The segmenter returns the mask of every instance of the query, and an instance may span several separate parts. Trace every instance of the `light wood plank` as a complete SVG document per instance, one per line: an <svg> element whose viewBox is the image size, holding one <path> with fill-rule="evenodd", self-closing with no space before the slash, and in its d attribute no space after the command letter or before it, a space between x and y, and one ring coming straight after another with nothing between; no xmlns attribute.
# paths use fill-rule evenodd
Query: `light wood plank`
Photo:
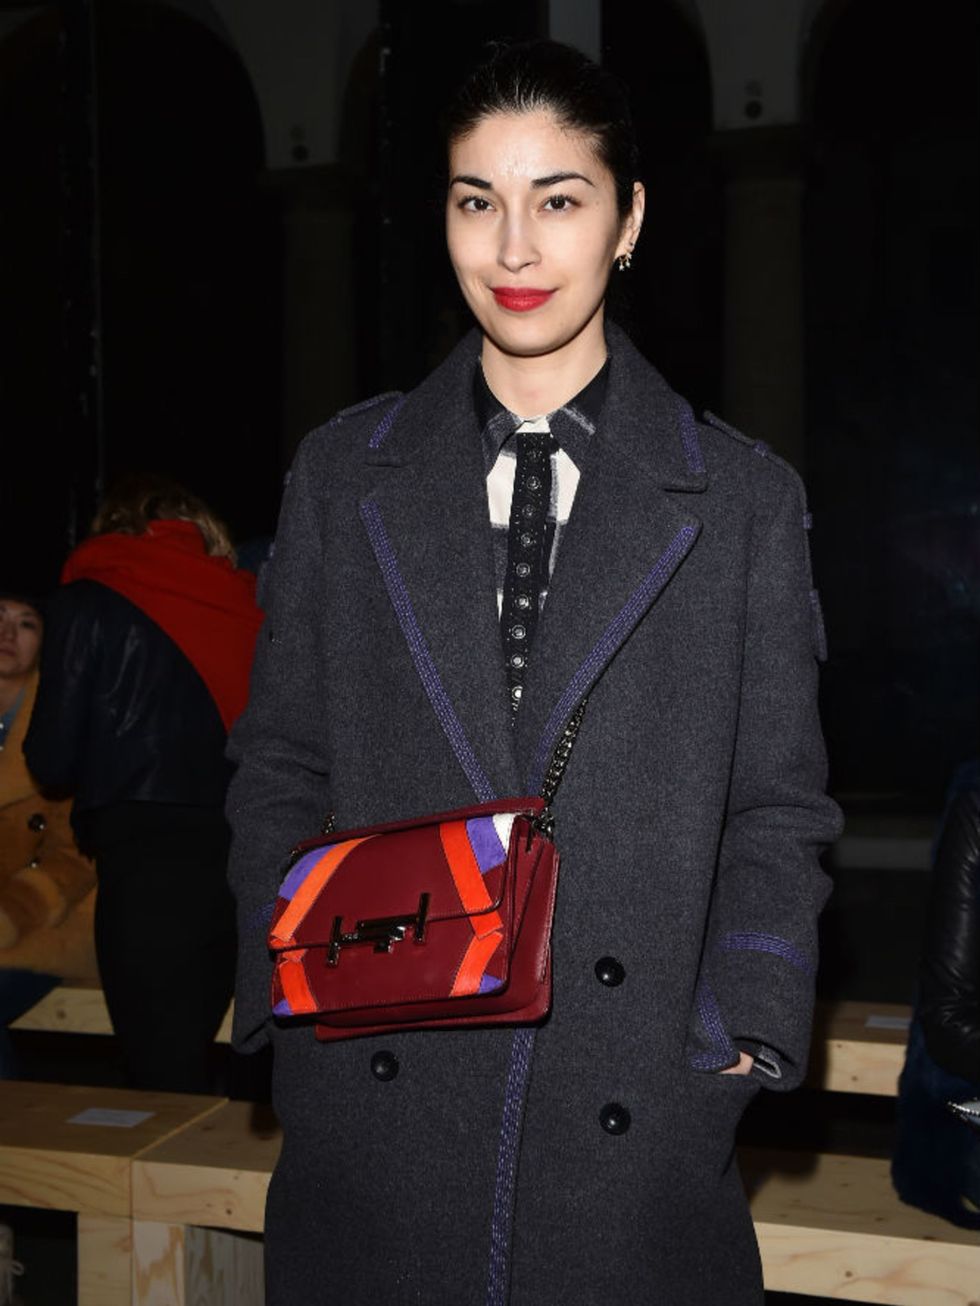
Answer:
<svg viewBox="0 0 980 1306"><path fill-rule="evenodd" d="M186 1232L185 1264L186 1306L264 1306L264 1250L261 1238L250 1234L189 1227Z"/></svg>
<svg viewBox="0 0 980 1306"><path fill-rule="evenodd" d="M132 1209L135 1218L168 1221L246 1231L262 1231L266 1191L280 1148L282 1137L269 1109L239 1102L232 1102L142 1155L133 1165Z"/></svg>
<svg viewBox="0 0 980 1306"><path fill-rule="evenodd" d="M187 1231L183 1226L155 1222L133 1221L132 1306L185 1306L185 1247Z"/></svg>
<svg viewBox="0 0 980 1306"><path fill-rule="evenodd" d="M858 1002L841 1002L832 1004L818 1004L814 1024L809 1085L826 1091L851 1092L894 1097L897 1092L898 1079L904 1063L908 1021L911 1016L911 1007L899 1004ZM875 1021L891 1024L891 1028L875 1027Z"/></svg>
<svg viewBox="0 0 980 1306"><path fill-rule="evenodd" d="M132 1226L129 1218L84 1214L78 1216L77 1234L78 1306L129 1306L131 1299L132 1247Z"/></svg>
<svg viewBox="0 0 980 1306"><path fill-rule="evenodd" d="M10 1024L12 1029L46 1032L60 1032L105 1035L111 1035L113 1031L102 988L65 982L50 991L36 1004ZM224 1043L230 1042L233 1007L233 1002L227 1011L216 1036L216 1042Z"/></svg>
<svg viewBox="0 0 980 1306"><path fill-rule="evenodd" d="M975 1248L945 1245L937 1248L925 1243L866 1234L850 1235L784 1225L755 1224L763 1263L765 1286L768 1290L860 1302L888 1303L894 1306L980 1306L980 1269Z"/></svg>
<svg viewBox="0 0 980 1306"><path fill-rule="evenodd" d="M9 1081L0 1081L0 1200L11 1204L69 1210L93 1215L130 1216L130 1160L144 1150L162 1142L189 1123L218 1109L225 1099L191 1095ZM81 1113L92 1110L135 1111L146 1117L129 1126L72 1122Z"/></svg>
<svg viewBox="0 0 980 1306"><path fill-rule="evenodd" d="M773 1290L905 1306L980 1306L980 1239L974 1234L900 1202L892 1187L887 1160L848 1156L771 1153L747 1150L739 1154L762 1255L766 1286Z"/></svg>
<svg viewBox="0 0 980 1306"><path fill-rule="evenodd" d="M50 1151L30 1147L18 1148L0 1147L0 1202L20 1206L83 1212L94 1215L129 1217L130 1164L127 1157L110 1157L76 1152Z"/></svg>

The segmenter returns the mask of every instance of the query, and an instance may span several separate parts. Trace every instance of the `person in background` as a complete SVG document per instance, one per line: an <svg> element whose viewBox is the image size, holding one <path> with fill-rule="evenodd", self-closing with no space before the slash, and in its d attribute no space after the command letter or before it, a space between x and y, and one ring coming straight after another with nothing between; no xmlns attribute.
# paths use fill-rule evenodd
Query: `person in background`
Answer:
<svg viewBox="0 0 980 1306"><path fill-rule="evenodd" d="M896 1190L904 1201L930 1211L964 1227L980 1230L980 766L975 762L961 768L954 780L936 851L919 976L919 995L898 1096L896 1145L892 1169Z"/></svg>
<svg viewBox="0 0 980 1306"><path fill-rule="evenodd" d="M225 877L229 835L222 810L231 769L224 756L227 731L245 705L256 634L260 624L253 575L237 569L227 531L203 502L179 485L157 477L136 477L111 491L95 518L92 535L70 555L48 608L40 687L25 745L27 761L40 783L74 793L73 820L80 845L94 856L98 878L95 935L100 976L128 1081L132 1087L199 1092L212 1089L211 1048L231 996L236 945L233 907Z"/></svg>
<svg viewBox="0 0 980 1306"><path fill-rule="evenodd" d="M76 846L69 821L70 801L42 794L27 768L22 748L37 689L43 619L39 602L15 589L0 589L0 1079L16 1076L17 1064L6 1026L42 998L60 979L95 980L97 975L93 934L95 868Z"/></svg>

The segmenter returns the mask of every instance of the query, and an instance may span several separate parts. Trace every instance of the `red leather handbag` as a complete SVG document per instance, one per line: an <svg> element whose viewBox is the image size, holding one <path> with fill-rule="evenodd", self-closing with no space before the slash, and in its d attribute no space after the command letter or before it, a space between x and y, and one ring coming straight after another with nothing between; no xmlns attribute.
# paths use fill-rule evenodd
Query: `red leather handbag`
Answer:
<svg viewBox="0 0 980 1306"><path fill-rule="evenodd" d="M275 1017L313 1017L318 1038L328 1041L401 1030L535 1022L548 1014L551 998L550 942L559 865L550 807L585 710L582 702L559 743L540 797L511 798L410 820L328 834L298 844L280 889L267 939L275 960L271 1001Z"/></svg>

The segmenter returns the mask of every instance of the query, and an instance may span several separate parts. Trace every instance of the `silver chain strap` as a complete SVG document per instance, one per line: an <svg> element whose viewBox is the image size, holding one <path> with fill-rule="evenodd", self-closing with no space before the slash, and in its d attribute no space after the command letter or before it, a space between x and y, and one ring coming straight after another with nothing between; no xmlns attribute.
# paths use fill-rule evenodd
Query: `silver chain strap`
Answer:
<svg viewBox="0 0 980 1306"><path fill-rule="evenodd" d="M544 800L546 813L550 814L550 810L568 763L574 743L580 728L588 700L586 695L581 701L573 713L556 745L547 771L541 787L541 796Z"/></svg>

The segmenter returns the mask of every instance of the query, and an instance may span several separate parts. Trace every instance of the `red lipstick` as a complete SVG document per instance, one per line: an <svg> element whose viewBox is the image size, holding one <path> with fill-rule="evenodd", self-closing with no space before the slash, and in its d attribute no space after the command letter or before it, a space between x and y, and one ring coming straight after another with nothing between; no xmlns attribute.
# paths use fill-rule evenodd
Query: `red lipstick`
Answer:
<svg viewBox="0 0 980 1306"><path fill-rule="evenodd" d="M555 291L524 287L493 287L492 292L498 303L502 308L516 312L527 312L540 306L550 299Z"/></svg>

